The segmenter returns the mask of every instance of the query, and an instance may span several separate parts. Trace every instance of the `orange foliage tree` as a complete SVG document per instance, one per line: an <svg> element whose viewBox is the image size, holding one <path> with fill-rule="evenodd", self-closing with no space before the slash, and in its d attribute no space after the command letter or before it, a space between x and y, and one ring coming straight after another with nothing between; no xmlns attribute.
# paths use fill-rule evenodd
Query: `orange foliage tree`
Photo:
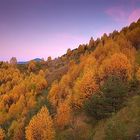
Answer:
<svg viewBox="0 0 140 140"><path fill-rule="evenodd" d="M89 42L88 47L89 49L93 47L94 47L95 43L94 39L93 38L92 36Z"/></svg>
<svg viewBox="0 0 140 140"><path fill-rule="evenodd" d="M71 56L72 52L70 48L67 50L67 55L68 57Z"/></svg>
<svg viewBox="0 0 140 140"><path fill-rule="evenodd" d="M1 128L0 129L0 140L4 140L5 136L4 130Z"/></svg>
<svg viewBox="0 0 140 140"><path fill-rule="evenodd" d="M59 94L58 94L60 90L60 89L59 85L57 81L54 81L51 87L50 91L48 95L48 98L51 103L53 106L57 106L58 104L59 98Z"/></svg>
<svg viewBox="0 0 140 140"><path fill-rule="evenodd" d="M116 76L121 78L122 79L126 81L130 79L131 79L132 73L132 66L130 62L126 56L127 55L125 55L121 53L117 53L113 55L109 58L104 60L103 64L100 66L99 71L99 76L101 80L103 80L107 78L107 77L113 75L111 76Z"/></svg>
<svg viewBox="0 0 140 140"><path fill-rule="evenodd" d="M59 103L61 103L67 99L69 95L70 96L72 93L72 91L71 90L74 85L75 80L76 80L79 75L82 68L83 67L75 64L76 63L71 63L69 69L68 73L64 75L60 81L60 82L55 81L52 85L49 93L48 96L49 101L51 102L54 107L60 106L59 105Z"/></svg>
<svg viewBox="0 0 140 140"><path fill-rule="evenodd" d="M136 73L136 77L139 82L140 80L140 67L139 67Z"/></svg>
<svg viewBox="0 0 140 140"><path fill-rule="evenodd" d="M134 47L132 45L130 41L128 41L124 34L121 34L117 37L116 42L119 46L121 52L127 56L132 64L136 63L135 62L135 57L136 51Z"/></svg>
<svg viewBox="0 0 140 140"><path fill-rule="evenodd" d="M68 102L64 101L66 102L61 103L57 109L56 122L59 128L63 129L64 127L69 125L71 121L72 117L72 111L70 105L69 106Z"/></svg>
<svg viewBox="0 0 140 140"><path fill-rule="evenodd" d="M111 39L109 39L104 45L101 43L99 43L97 47L93 53L94 58L95 57L99 64L101 64L103 60L112 55L115 53L119 53L120 52L119 45Z"/></svg>
<svg viewBox="0 0 140 140"><path fill-rule="evenodd" d="M34 61L30 61L28 65L28 70L30 71L34 71L36 68L36 62Z"/></svg>
<svg viewBox="0 0 140 140"><path fill-rule="evenodd" d="M39 113L32 118L29 124L26 129L26 136L27 140L53 140L55 136L55 132L53 126L52 118L50 116L47 108L46 107L42 107Z"/></svg>
<svg viewBox="0 0 140 140"><path fill-rule="evenodd" d="M84 100L91 97L99 88L95 81L94 77L94 73L93 72L89 70L90 71L86 71L81 78L78 79L75 84L74 89L74 96L73 94L74 98L74 103L77 107L81 107L83 103Z"/></svg>
<svg viewBox="0 0 140 140"><path fill-rule="evenodd" d="M10 64L12 65L16 65L17 64L17 60L16 57L12 57L10 60Z"/></svg>
<svg viewBox="0 0 140 140"><path fill-rule="evenodd" d="M12 121L11 125L8 130L8 133L7 134L10 139L15 140L19 140L23 139L24 135L24 119L16 121L14 121L16 120Z"/></svg>

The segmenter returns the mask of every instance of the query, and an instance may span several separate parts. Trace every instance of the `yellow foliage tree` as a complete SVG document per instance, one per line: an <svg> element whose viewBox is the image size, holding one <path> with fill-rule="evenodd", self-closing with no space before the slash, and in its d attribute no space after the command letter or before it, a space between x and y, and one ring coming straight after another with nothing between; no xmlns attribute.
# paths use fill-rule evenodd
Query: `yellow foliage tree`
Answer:
<svg viewBox="0 0 140 140"><path fill-rule="evenodd" d="M27 83L28 81L27 86L28 86L30 90L31 89L35 90L38 94L39 92L39 91L46 88L48 84L47 83L46 78L45 80L45 75L43 75L40 73L37 75L36 75L32 73L31 72L29 79L27 79Z"/></svg>
<svg viewBox="0 0 140 140"><path fill-rule="evenodd" d="M93 53L94 58L95 57L99 64L101 64L103 60L107 58L108 57L109 57L115 53L119 53L120 51L119 45L111 39L107 41L104 45L101 43L99 44Z"/></svg>
<svg viewBox="0 0 140 140"><path fill-rule="evenodd" d="M14 66L17 64L17 60L16 57L12 57L10 60L10 64Z"/></svg>
<svg viewBox="0 0 140 140"><path fill-rule="evenodd" d="M1 128L0 129L0 140L4 140L5 136L4 130Z"/></svg>
<svg viewBox="0 0 140 140"><path fill-rule="evenodd" d="M58 105L59 95L60 89L59 85L57 81L54 81L51 87L49 94L48 93L48 98L51 103L53 106L57 106Z"/></svg>
<svg viewBox="0 0 140 140"><path fill-rule="evenodd" d="M99 88L95 81L94 76L94 72L89 70L90 71L86 71L81 78L78 79L75 84L74 89L74 96L73 94L74 98L74 105L78 106L76 107L81 107L83 103L84 100L91 97L91 95L93 95Z"/></svg>
<svg viewBox="0 0 140 140"><path fill-rule="evenodd" d="M34 61L30 61L28 65L28 70L30 71L34 71L36 68L36 62Z"/></svg>
<svg viewBox="0 0 140 140"><path fill-rule="evenodd" d="M17 102L12 104L9 109L9 116L12 117L16 117L20 116L22 112L25 105L25 98L22 94Z"/></svg>
<svg viewBox="0 0 140 140"><path fill-rule="evenodd" d="M21 120L15 121L15 120L12 122L8 130L8 134L7 132L8 137L12 140L19 140L23 139L24 135L24 118Z"/></svg>
<svg viewBox="0 0 140 140"><path fill-rule="evenodd" d="M42 107L42 108L39 113L32 118L29 124L26 129L26 136L27 140L53 140L55 136L55 132L53 127L53 123L48 111L49 110L45 107Z"/></svg>
<svg viewBox="0 0 140 140"><path fill-rule="evenodd" d="M29 97L27 104L27 108L30 110L36 106L36 101L35 96L30 96L32 97Z"/></svg>
<svg viewBox="0 0 140 140"><path fill-rule="evenodd" d="M92 36L89 42L88 47L89 49L93 47L94 47L95 43L94 39L93 38Z"/></svg>
<svg viewBox="0 0 140 140"><path fill-rule="evenodd" d="M62 129L64 129L64 127L69 125L71 121L72 115L72 111L70 105L69 106L68 102L64 101L66 102L61 103L57 109L56 122L58 127Z"/></svg>
<svg viewBox="0 0 140 140"><path fill-rule="evenodd" d="M64 75L59 84L57 84L59 83L55 81L52 86L48 96L49 101L50 101L54 108L57 108L61 102L62 103L65 99L66 100L69 95L71 94L71 90L68 85L70 80L69 81L69 77L68 75Z"/></svg>
<svg viewBox="0 0 140 140"><path fill-rule="evenodd" d="M79 54L80 53L84 51L84 45L79 45L78 50Z"/></svg>
<svg viewBox="0 0 140 140"><path fill-rule="evenodd" d="M107 78L109 76L115 76L119 77L124 80L126 81L131 79L132 73L132 66L130 62L126 56L127 55L125 55L121 53L117 53L113 55L109 58L105 60L104 61L102 65L100 66L99 71L99 76L101 80L103 80Z"/></svg>
<svg viewBox="0 0 140 140"><path fill-rule="evenodd" d="M139 80L140 82L140 67L139 67L136 73L136 77L138 81Z"/></svg>
<svg viewBox="0 0 140 140"><path fill-rule="evenodd" d="M67 56L70 57L72 53L71 49L69 48L67 51Z"/></svg>
<svg viewBox="0 0 140 140"><path fill-rule="evenodd" d="M127 56L132 64L136 63L135 62L135 59L136 51L134 47L132 45L130 41L128 41L124 34L121 34L117 37L116 42L119 46L121 52Z"/></svg>

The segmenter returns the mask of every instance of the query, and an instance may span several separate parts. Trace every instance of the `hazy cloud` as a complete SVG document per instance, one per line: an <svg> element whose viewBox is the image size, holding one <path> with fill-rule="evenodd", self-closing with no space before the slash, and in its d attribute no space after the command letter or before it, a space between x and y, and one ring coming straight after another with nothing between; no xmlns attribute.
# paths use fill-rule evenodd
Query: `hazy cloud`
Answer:
<svg viewBox="0 0 140 140"><path fill-rule="evenodd" d="M128 19L128 23L130 24L132 22L137 21L140 17L140 8L133 10L129 16Z"/></svg>
<svg viewBox="0 0 140 140"><path fill-rule="evenodd" d="M115 7L111 7L104 12L108 15L114 20L118 22L125 22L127 18L128 15L126 11L125 13L125 11L121 6L117 6Z"/></svg>
<svg viewBox="0 0 140 140"><path fill-rule="evenodd" d="M140 18L140 8L139 8L135 6L136 4L136 3L140 2L140 0L132 0L132 4L133 3L129 10L126 10L126 7L120 6L111 7L106 10L105 13L109 16L115 21L118 22L122 22L127 24L131 24L129 23L136 21Z"/></svg>

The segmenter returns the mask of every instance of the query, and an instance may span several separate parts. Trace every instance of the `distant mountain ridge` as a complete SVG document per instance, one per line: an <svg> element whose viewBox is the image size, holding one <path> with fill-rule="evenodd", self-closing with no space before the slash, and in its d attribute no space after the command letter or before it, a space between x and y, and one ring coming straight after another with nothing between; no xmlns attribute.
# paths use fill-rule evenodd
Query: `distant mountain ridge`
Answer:
<svg viewBox="0 0 140 140"><path fill-rule="evenodd" d="M37 58L30 60L31 61L39 62L43 59ZM26 64L30 61L19 61L18 64Z"/></svg>

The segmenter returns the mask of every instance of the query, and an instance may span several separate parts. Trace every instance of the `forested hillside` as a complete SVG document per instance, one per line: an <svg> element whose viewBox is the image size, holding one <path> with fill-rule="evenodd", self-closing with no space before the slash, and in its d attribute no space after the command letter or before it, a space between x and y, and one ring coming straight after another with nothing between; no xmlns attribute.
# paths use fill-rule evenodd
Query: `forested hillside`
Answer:
<svg viewBox="0 0 140 140"><path fill-rule="evenodd" d="M91 38L88 44L83 44L74 50L68 49L64 55L55 59L48 57L48 61L42 60L37 62L32 60L26 64L18 64L16 58L13 57L10 62L0 62L0 140L82 140L137 140L140 135L140 56L140 18L136 23L132 23L129 27L124 27L120 32L114 31L108 35L104 34L102 37L95 40Z"/></svg>

